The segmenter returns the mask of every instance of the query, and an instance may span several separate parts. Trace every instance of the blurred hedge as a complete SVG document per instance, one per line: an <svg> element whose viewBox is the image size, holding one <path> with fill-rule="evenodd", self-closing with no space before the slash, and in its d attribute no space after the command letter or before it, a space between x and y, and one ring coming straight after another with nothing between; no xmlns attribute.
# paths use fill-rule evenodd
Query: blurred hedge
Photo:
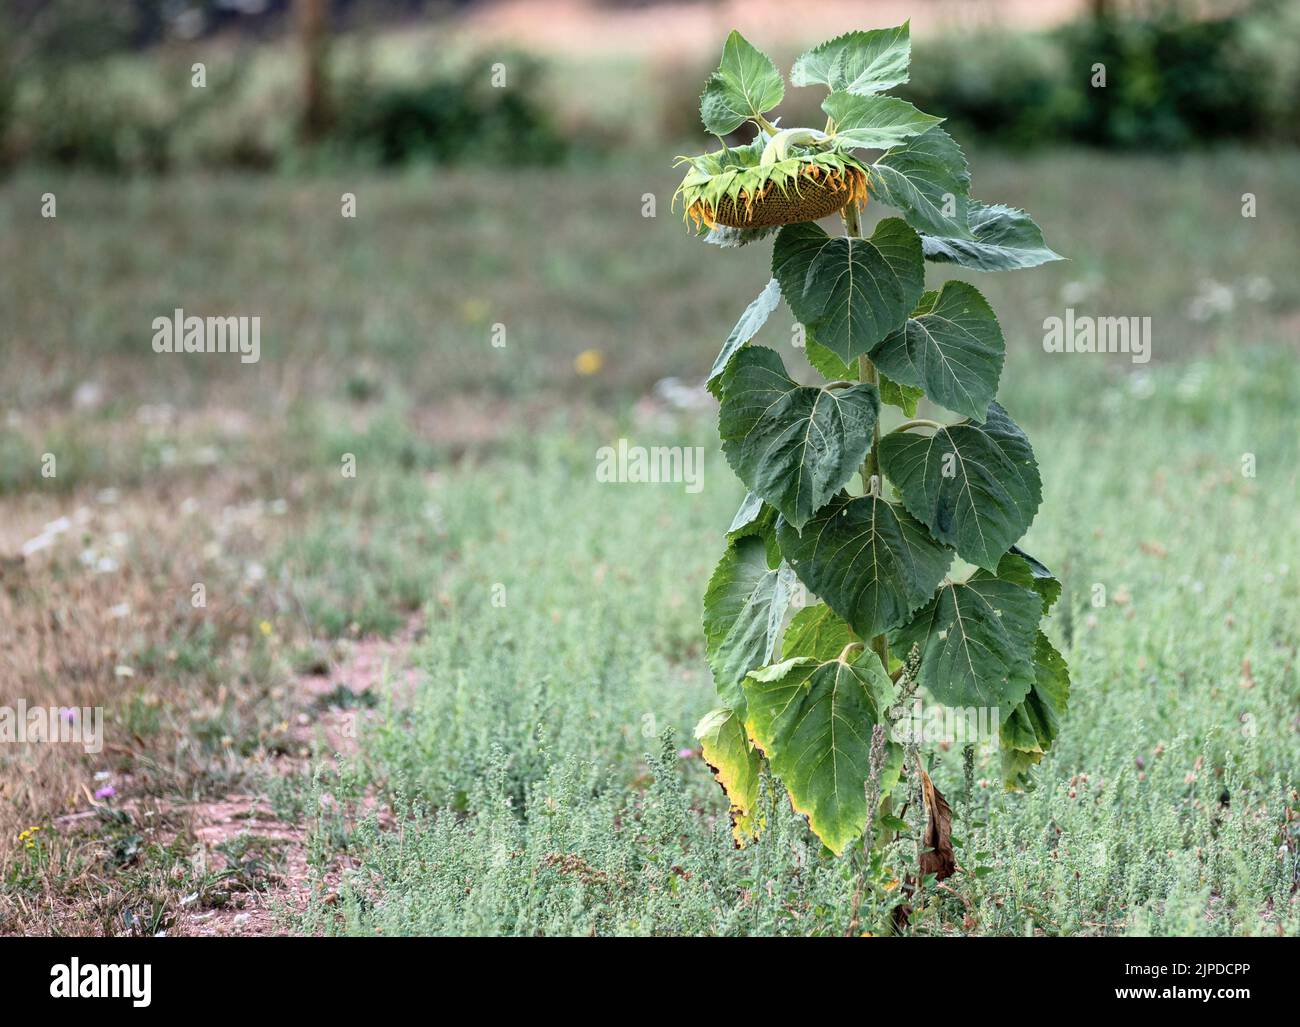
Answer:
<svg viewBox="0 0 1300 1027"><path fill-rule="evenodd" d="M989 33L917 43L911 84L899 91L923 109L949 117L957 128L999 143L1020 146L1070 142L1125 149L1174 149L1227 141L1300 141L1300 4L1271 0L1238 15L1201 21L1184 18L1174 8L1145 19L1082 20L1051 32L1029 35ZM1094 88L1091 83L1095 64L1104 64L1106 87Z"/></svg>
<svg viewBox="0 0 1300 1027"><path fill-rule="evenodd" d="M518 54L509 61L511 89L493 88L483 60L471 60L462 67L420 80L376 85L361 77L345 84L337 99L337 120L329 143L340 154L390 166L415 161L452 164L467 150L474 158L536 164L550 164L561 158L567 148L550 114L538 100L542 65L532 58Z"/></svg>
<svg viewBox="0 0 1300 1027"><path fill-rule="evenodd" d="M108 173L157 172L189 166L267 169L316 163L404 164L410 162L449 163L465 152L476 160L550 163L562 157L568 145L539 97L542 65L530 56L497 54L451 57L410 77L376 74L369 66L341 66L333 78L329 96L330 130L310 147L302 142L300 128L301 85L294 61L253 62L237 54L208 64L204 88L191 86L191 61L174 53L149 59L121 55L78 63L60 62L26 69L23 74L6 76L0 53L0 164L32 163L85 168ZM510 88L492 88L490 67L508 58Z"/></svg>
<svg viewBox="0 0 1300 1027"><path fill-rule="evenodd" d="M365 57L366 47L340 46L329 88L330 132L310 147L300 137L301 73L293 47L241 48L209 62L206 89L190 87L191 60L184 47L160 48L143 55L110 50L84 60L52 57L16 63L0 30L0 165L29 161L114 172L163 171L176 167L294 168L313 163L450 162L469 150L477 160L551 164L575 148L591 154L652 142L644 135L699 138L698 93L714 62L675 59L636 70L617 69L617 81L594 77L594 67L564 68L572 80L559 90L539 62L524 55L420 53L416 65L394 66ZM961 135L1019 147L1066 143L1165 151L1229 141L1299 142L1300 132L1300 2L1261 0L1242 13L1212 20L1192 20L1170 5L1151 17L1080 21L1049 32L1029 34L990 30L916 42L911 83L900 92L931 113L947 116ZM790 89L783 107L786 125L821 119L816 90ZM510 88L491 88L491 65L509 59ZM1093 66L1105 64L1106 88L1091 87ZM592 97L611 88L620 102L593 105ZM794 53L774 53L786 67Z"/></svg>
<svg viewBox="0 0 1300 1027"><path fill-rule="evenodd" d="M1198 22L1172 4L1147 17L1086 18L1051 31L1027 33L990 29L915 40L910 83L897 91L927 112L947 117L959 138L981 138L1010 148L1082 143L1103 148L1171 150L1235 141L1300 142L1300 4L1292 0L1264 0L1235 15ZM659 78L664 132L674 137L699 137L698 94L714 61L680 63ZM784 124L820 124L816 89L786 89ZM1107 87L1092 88L1093 65L1105 64ZM784 67L798 54L772 52Z"/></svg>

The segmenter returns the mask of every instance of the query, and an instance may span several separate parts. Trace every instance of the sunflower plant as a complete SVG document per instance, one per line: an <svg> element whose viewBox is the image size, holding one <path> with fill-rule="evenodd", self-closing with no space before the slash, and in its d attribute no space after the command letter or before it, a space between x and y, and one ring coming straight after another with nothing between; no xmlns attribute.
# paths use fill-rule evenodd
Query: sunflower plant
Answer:
<svg viewBox="0 0 1300 1027"><path fill-rule="evenodd" d="M869 851L902 828L900 787L921 801L929 819L917 837L921 875L952 873L951 811L927 775L920 743L898 732L900 704L917 698L959 712L991 709L1004 786L1021 790L1055 738L1069 698L1069 671L1042 626L1062 587L1050 570L1018 545L1041 504L1041 482L1031 443L996 397L1006 347L996 316L977 288L957 280L926 290L926 261L980 271L1026 268L1059 259L1023 210L972 199L967 159L937 118L884 91L908 81L911 39L907 26L845 34L807 51L792 66L793 85L826 89L824 127L783 127L770 113L784 98L785 84L774 62L733 31L701 97L701 120L722 146L701 156L678 159L687 167L677 197L704 240L729 248L774 235L770 282L743 312L709 373L708 386L719 400L723 454L749 491L726 533L726 547L703 600L706 649L720 703L696 728L703 752L729 797L736 843L746 844L762 830L758 785L766 767L825 846L837 855L860 839ZM795 381L777 352L752 341L782 298L803 328L807 360L828 382L814 386ZM895 210L864 236L860 216L871 199ZM917 417L923 398L955 418ZM816 221L838 212L844 234L830 234ZM749 124L753 140L730 146L724 140Z"/></svg>

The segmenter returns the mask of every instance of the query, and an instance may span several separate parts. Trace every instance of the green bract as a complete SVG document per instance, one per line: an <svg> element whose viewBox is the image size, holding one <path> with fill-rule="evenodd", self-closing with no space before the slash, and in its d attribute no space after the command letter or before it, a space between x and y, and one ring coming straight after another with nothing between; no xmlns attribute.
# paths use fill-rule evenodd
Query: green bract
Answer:
<svg viewBox="0 0 1300 1027"><path fill-rule="evenodd" d="M682 200L686 214L699 227L768 228L806 219L798 215L807 214L814 219L833 213L848 203L865 201L867 193L866 169L855 157L828 141L809 144L790 142L793 134L779 133L759 136L749 145L677 160L690 166L673 200Z"/></svg>
<svg viewBox="0 0 1300 1027"><path fill-rule="evenodd" d="M702 719L696 734L729 799L737 844L747 843L764 828L757 804L764 772L778 779L815 834L834 852L899 827L891 794L904 775L925 797L932 836L943 841L952 812L924 772L915 743L893 737L902 702L920 693L934 704L996 711L1004 785L1019 790L1057 737L1069 698L1069 669L1041 626L1062 586L1045 566L1017 546L1042 502L1041 480L1029 440L996 398L1006 347L997 317L977 288L956 280L926 291L926 260L984 271L1032 267L1058 258L1023 210L972 200L967 159L936 118L881 92L908 80L911 42L904 26L844 35L812 49L793 65L793 85L825 87L826 126L781 128L767 115L784 98L785 84L773 62L734 31L700 101L703 125L720 138L751 124L752 139L691 158L677 194L705 240L729 248L775 234L770 279L741 313L707 377L719 401L723 452L749 491L726 533L727 546L703 600L706 652L722 705ZM802 326L808 362L830 382L803 385L775 349L752 344L782 299ZM868 196L896 210L864 234L858 218ZM923 398L955 415L948 422L914 417ZM837 211L845 232L830 234L815 222Z"/></svg>

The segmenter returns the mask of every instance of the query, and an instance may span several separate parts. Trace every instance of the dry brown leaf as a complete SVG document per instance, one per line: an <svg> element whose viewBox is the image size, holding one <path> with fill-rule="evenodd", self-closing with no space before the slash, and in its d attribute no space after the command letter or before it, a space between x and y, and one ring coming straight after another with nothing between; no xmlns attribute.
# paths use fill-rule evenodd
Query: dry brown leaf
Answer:
<svg viewBox="0 0 1300 1027"><path fill-rule="evenodd" d="M922 875L935 874L936 880L941 881L953 874L956 868L955 854L951 843L952 815L947 801L934 785L926 772L921 770L922 790L926 808L929 814L923 838L923 851L918 858Z"/></svg>

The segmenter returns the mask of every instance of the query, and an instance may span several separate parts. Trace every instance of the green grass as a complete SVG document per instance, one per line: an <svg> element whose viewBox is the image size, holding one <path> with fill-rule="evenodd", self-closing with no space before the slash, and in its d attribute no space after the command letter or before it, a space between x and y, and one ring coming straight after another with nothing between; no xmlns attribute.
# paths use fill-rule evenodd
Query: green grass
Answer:
<svg viewBox="0 0 1300 1027"><path fill-rule="evenodd" d="M718 452L712 412L679 413L652 397L658 378L702 379L735 318L767 280L768 246L721 252L692 241L665 204L675 182L660 153L607 168L292 180L219 176L119 182L26 173L0 186L0 304L8 323L0 342L0 512L7 559L46 522L86 505L100 512L66 551L0 567L30 653L49 653L45 625L58 623L82 684L56 698L105 703L114 755L36 778L21 766L7 780L31 782L12 820L49 827L38 864L19 851L0 873L0 930L112 930L127 909L144 930L183 916L170 862L139 846L124 868L100 870L141 829L131 824L54 828L96 770L111 769L123 800L225 794L284 757L283 721L320 711L294 697L294 674L320 667L344 640L421 620L413 690L397 665L354 760L337 768L324 752L316 778L269 773L263 790L282 817L311 821L311 860L322 886L294 930L367 933L843 933L863 879L858 930L886 932L913 849L905 841L876 866L824 857L780 794L769 794L768 834L743 852L731 849L724 797L693 749L692 726L715 703L701 648L700 598L742 490ZM1031 794L964 793L958 754L940 754L935 780L955 806L962 864L992 872L957 877L910 929L920 933L1295 933L1300 767L1296 650L1300 640L1295 340L1300 291L1290 272L1300 199L1297 155L1224 153L1171 163L1070 154L974 158L978 195L1030 208L1071 263L973 280L999 312L1010 351L1000 394L1039 452L1046 499L1027 543L1067 584L1053 629L1075 677L1069 719ZM150 319L178 305L197 313L262 313L262 363L157 356L149 350ZM1042 320L1070 305L1080 313L1153 316L1154 360L1043 353ZM704 487L597 484L595 451L623 437L635 444L706 447ZM118 579L82 568L77 551L128 530L130 619L114 621L110 651L93 616L119 602ZM782 309L759 337L802 374ZM576 375L573 358L591 348L605 356L598 374ZM358 192L360 219L338 217L340 192ZM58 221L39 219L39 194L59 194ZM1233 305L1194 303L1210 278ZM189 607L189 587L209 582L207 613ZM45 451L59 453L59 479L39 475ZM1245 191L1258 195L1259 219L1239 216ZM645 191L659 196L658 219L639 216ZM100 386L100 403L73 401L86 382ZM995 758L983 755L976 776L997 782ZM62 689L69 670L23 686ZM357 456L357 478L340 475L342 454ZM495 322L507 325L505 349L489 344ZM113 676L117 663L134 668L128 689Z"/></svg>
<svg viewBox="0 0 1300 1027"><path fill-rule="evenodd" d="M447 476L430 492L445 516L434 552L409 551L439 594L426 610L428 634L415 659L425 681L410 704L392 704L369 735L348 790L371 781L391 790L414 818L397 834L363 818L342 843L357 864L340 906L314 908L308 926L364 933L620 933L845 932L854 883L849 862L823 856L780 800L775 832L744 852L730 850L724 799L699 757L676 758L695 720L715 704L700 650L699 597L720 548L719 533L742 496L702 419L668 419L627 431L634 443L709 446L704 491L691 497L679 486L598 484L593 453L625 429L612 424L543 435L520 452ZM1286 428L1290 401L1289 357L1257 351L1157 370L1147 379L1109 376L1086 356L1048 357L1069 388L1030 404L1026 427L1043 461L1046 496L1029 547L1061 572L1067 590L1055 622L1075 679L1066 728L1028 796L1000 793L995 755L981 754L975 776L988 780L966 807L958 754L941 756L935 780L954 801L968 867L978 851L992 873L960 877L913 929L923 933L1170 934L1296 933L1297 704L1300 549L1295 537L1296 439ZM885 930L889 893L879 892L872 930ZM1258 477L1242 477L1242 454L1255 453ZM1094 586L1105 586L1106 606L1093 606ZM492 604L496 584L504 585L506 606Z"/></svg>
<svg viewBox="0 0 1300 1027"><path fill-rule="evenodd" d="M417 405L485 392L521 411L558 395L567 400L627 400L666 374L703 377L730 325L767 280L770 245L725 252L690 242L669 200L678 180L665 150L609 166L497 173L419 170L394 178L189 176L126 183L28 172L0 187L0 306L7 314L0 402L24 412L67 403L92 373L107 397L106 417L118 418L136 402L274 404L401 392ZM974 179L979 197L1026 206L1070 260L1023 275L970 276L998 309L1013 354L1040 348L1043 317L1062 313L1068 296L1079 313L1154 314L1156 363L1207 349L1285 341L1295 329L1277 315L1300 306L1300 285L1286 271L1294 246L1294 211L1300 208L1300 159L1293 153L1226 153L1174 163L1082 153L1018 158L975 155ZM159 356L148 348L151 319L178 306L198 314L247 313L263 316L261 363ZM1205 279L1232 290L1234 306L1195 321L1187 309ZM574 382L573 359L591 347L606 354L606 371L596 380ZM41 219L39 197L46 190L58 195L58 219ZM339 196L357 193L359 217L341 218ZM1240 196L1255 193L1259 217L1242 218ZM641 217L643 193L657 197L657 218ZM506 346L491 346L494 324L506 326ZM56 359L71 352L87 361Z"/></svg>

